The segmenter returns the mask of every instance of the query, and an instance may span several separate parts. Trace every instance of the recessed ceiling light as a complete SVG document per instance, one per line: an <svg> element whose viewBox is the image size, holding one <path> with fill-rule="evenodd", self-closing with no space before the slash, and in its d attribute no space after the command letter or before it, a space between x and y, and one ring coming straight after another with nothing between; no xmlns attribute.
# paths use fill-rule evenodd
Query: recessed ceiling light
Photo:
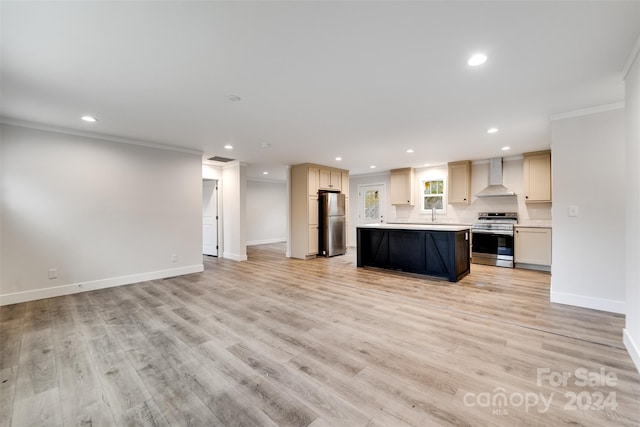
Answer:
<svg viewBox="0 0 640 427"><path fill-rule="evenodd" d="M487 130L487 133L491 134L496 133L498 132L498 128L492 127Z"/></svg>
<svg viewBox="0 0 640 427"><path fill-rule="evenodd" d="M481 53L477 53L472 56L471 57L468 61L468 65L471 66L477 66L482 64L486 62L487 60L487 56Z"/></svg>
<svg viewBox="0 0 640 427"><path fill-rule="evenodd" d="M508 146L504 146L503 148L502 146L502 151L507 151L511 149L512 148Z"/></svg>
<svg viewBox="0 0 640 427"><path fill-rule="evenodd" d="M230 95L228 99L232 102L237 102L241 101L241 97L240 97L236 95Z"/></svg>
<svg viewBox="0 0 640 427"><path fill-rule="evenodd" d="M429 163L425 163L424 166L427 167L431 166L431 164Z"/></svg>
<svg viewBox="0 0 640 427"><path fill-rule="evenodd" d="M97 119L91 116L87 115L83 116L82 115L81 119L86 122L94 123L98 121Z"/></svg>
<svg viewBox="0 0 640 427"><path fill-rule="evenodd" d="M343 158L339 156L334 159L337 161L341 161L342 159Z"/></svg>
<svg viewBox="0 0 640 427"><path fill-rule="evenodd" d="M223 147L228 150L232 150L234 147L232 145L228 144Z"/></svg>
<svg viewBox="0 0 640 427"><path fill-rule="evenodd" d="M408 149L407 148L406 153L414 153L414 150L412 149Z"/></svg>
<svg viewBox="0 0 640 427"><path fill-rule="evenodd" d="M371 169L375 169L377 167L375 165L371 165L370 167Z"/></svg>
<svg viewBox="0 0 640 427"><path fill-rule="evenodd" d="M267 175L270 173L268 171L264 171L263 174L263 175Z"/></svg>

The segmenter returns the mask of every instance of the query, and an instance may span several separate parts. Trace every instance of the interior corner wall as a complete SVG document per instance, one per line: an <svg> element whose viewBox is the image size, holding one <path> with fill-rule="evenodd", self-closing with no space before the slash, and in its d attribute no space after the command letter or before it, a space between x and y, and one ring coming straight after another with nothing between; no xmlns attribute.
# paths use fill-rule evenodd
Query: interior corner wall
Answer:
<svg viewBox="0 0 640 427"><path fill-rule="evenodd" d="M247 260L246 244L246 237L247 233L246 226L246 166L240 163L235 162L224 166L222 172L222 178L221 182L222 192L222 228L223 252L222 257L238 261L243 261Z"/></svg>
<svg viewBox="0 0 640 427"><path fill-rule="evenodd" d="M3 305L202 271L201 158L196 155L55 132L2 124L0 128L2 224L0 263L2 267L0 279L0 301ZM50 269L56 277L49 279Z"/></svg>
<svg viewBox="0 0 640 427"><path fill-rule="evenodd" d="M625 109L618 109L552 121L551 126L553 200L552 213L553 219L551 301L566 304L618 313L625 313L625 205L628 196L625 187ZM578 217L568 217L568 206L577 206Z"/></svg>
<svg viewBox="0 0 640 427"><path fill-rule="evenodd" d="M247 245L255 245L286 241L287 237L286 229L287 225L286 220L287 199L286 183L282 182L272 182L253 180L248 180L247 185L246 198L247 210L246 214L247 218Z"/></svg>
<svg viewBox="0 0 640 427"><path fill-rule="evenodd" d="M640 50L636 50L635 59L627 74L625 81L626 119L626 192L627 199L626 210L626 326L624 332L624 343L639 372L640 370L640 84Z"/></svg>

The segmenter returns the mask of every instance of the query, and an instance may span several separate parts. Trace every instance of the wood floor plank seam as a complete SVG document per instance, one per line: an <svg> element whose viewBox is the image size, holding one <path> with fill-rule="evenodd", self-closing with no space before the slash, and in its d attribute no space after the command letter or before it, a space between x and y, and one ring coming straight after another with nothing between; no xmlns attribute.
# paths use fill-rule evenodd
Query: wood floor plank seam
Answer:
<svg viewBox="0 0 640 427"><path fill-rule="evenodd" d="M550 275L532 271L473 265L469 275L457 283L390 271L356 267L352 248L345 256L299 260L285 258L284 243L248 247L248 261L238 262L222 258L203 257L204 272L0 307L0 372L7 383L0 385L0 393L7 389L13 396L0 396L0 427L73 424L163 426L208 425L212 426L323 427L340 425L376 427L565 425L600 426L640 426L640 377L622 343L624 316L549 302ZM553 397L545 411L541 403L527 409L523 405L491 406L492 392L503 389L509 398L540 396ZM576 370L614 375L615 381L608 385L582 385L576 381ZM595 410L578 405L600 393L613 395L616 405ZM571 374L563 386L537 377L539 368L555 374ZM574 410L567 410L566 392L581 396ZM486 394L489 406L481 404Z"/></svg>
<svg viewBox="0 0 640 427"><path fill-rule="evenodd" d="M468 313L461 310L454 308L456 307L440 306L436 304L430 306L435 309L441 309L445 311L450 311L456 313L463 313L469 316L476 316L480 318L491 319L494 317L488 316L482 316L476 313ZM610 347L614 347L624 349L624 347L621 342L617 345L609 343L604 343L595 341L591 341L595 344L605 345ZM531 326L515 322L511 322L503 319L501 322L512 324L518 326L525 328L532 329L536 329ZM568 334L564 334L565 337L586 340L586 339L580 337L576 337ZM558 332L549 331L548 329L538 328L541 332L547 332L559 334ZM404 273L399 273L382 271L381 274L399 274L404 275ZM386 291L370 291L373 293L380 292L384 295L386 295L390 292ZM342 287L357 289L359 290L359 288L352 287L348 285L342 285ZM445 283L449 282L442 282Z"/></svg>

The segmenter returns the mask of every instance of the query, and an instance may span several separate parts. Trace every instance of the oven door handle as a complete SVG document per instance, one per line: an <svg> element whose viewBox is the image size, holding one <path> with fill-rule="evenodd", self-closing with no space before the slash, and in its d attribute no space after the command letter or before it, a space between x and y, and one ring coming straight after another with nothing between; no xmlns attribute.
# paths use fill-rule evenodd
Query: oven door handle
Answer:
<svg viewBox="0 0 640 427"><path fill-rule="evenodd" d="M512 236L514 235L512 231L511 232L507 231L500 230L486 230L472 229L472 234L490 234L499 235Z"/></svg>

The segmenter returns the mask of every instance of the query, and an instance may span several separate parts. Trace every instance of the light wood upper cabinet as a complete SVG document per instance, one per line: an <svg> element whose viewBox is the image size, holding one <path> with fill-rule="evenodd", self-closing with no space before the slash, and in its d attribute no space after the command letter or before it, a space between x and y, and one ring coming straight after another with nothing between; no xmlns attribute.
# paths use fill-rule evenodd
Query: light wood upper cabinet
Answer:
<svg viewBox="0 0 640 427"><path fill-rule="evenodd" d="M516 227L515 232L514 247L515 251L514 255L516 264L529 264L548 267L551 266L552 254L552 240L551 236L552 232L551 228L520 227Z"/></svg>
<svg viewBox="0 0 640 427"><path fill-rule="evenodd" d="M341 175L341 192L346 195L345 196L348 200L349 194L349 173L347 172L342 172Z"/></svg>
<svg viewBox="0 0 640 427"><path fill-rule="evenodd" d="M395 169L391 170L390 181L390 199L392 205L399 205L414 206L414 172L413 168L402 168L400 169Z"/></svg>
<svg viewBox="0 0 640 427"><path fill-rule="evenodd" d="M542 152L524 153L523 172L524 170L523 182L525 202L530 203L552 202L551 183L551 151L540 151Z"/></svg>
<svg viewBox="0 0 640 427"><path fill-rule="evenodd" d="M319 176L319 187L320 189L341 191L342 174L340 171L328 169L320 169Z"/></svg>
<svg viewBox="0 0 640 427"><path fill-rule="evenodd" d="M319 175L319 188L324 189L328 189L331 184L331 175L330 170L326 169L321 169Z"/></svg>
<svg viewBox="0 0 640 427"><path fill-rule="evenodd" d="M308 195L317 195L319 187L319 169L315 167L308 167Z"/></svg>
<svg viewBox="0 0 640 427"><path fill-rule="evenodd" d="M337 190L341 191L342 189L342 175L340 171L333 171L332 169L330 176L330 182L331 188Z"/></svg>
<svg viewBox="0 0 640 427"><path fill-rule="evenodd" d="M469 204L471 199L470 195L471 189L471 161L448 162L448 204Z"/></svg>

